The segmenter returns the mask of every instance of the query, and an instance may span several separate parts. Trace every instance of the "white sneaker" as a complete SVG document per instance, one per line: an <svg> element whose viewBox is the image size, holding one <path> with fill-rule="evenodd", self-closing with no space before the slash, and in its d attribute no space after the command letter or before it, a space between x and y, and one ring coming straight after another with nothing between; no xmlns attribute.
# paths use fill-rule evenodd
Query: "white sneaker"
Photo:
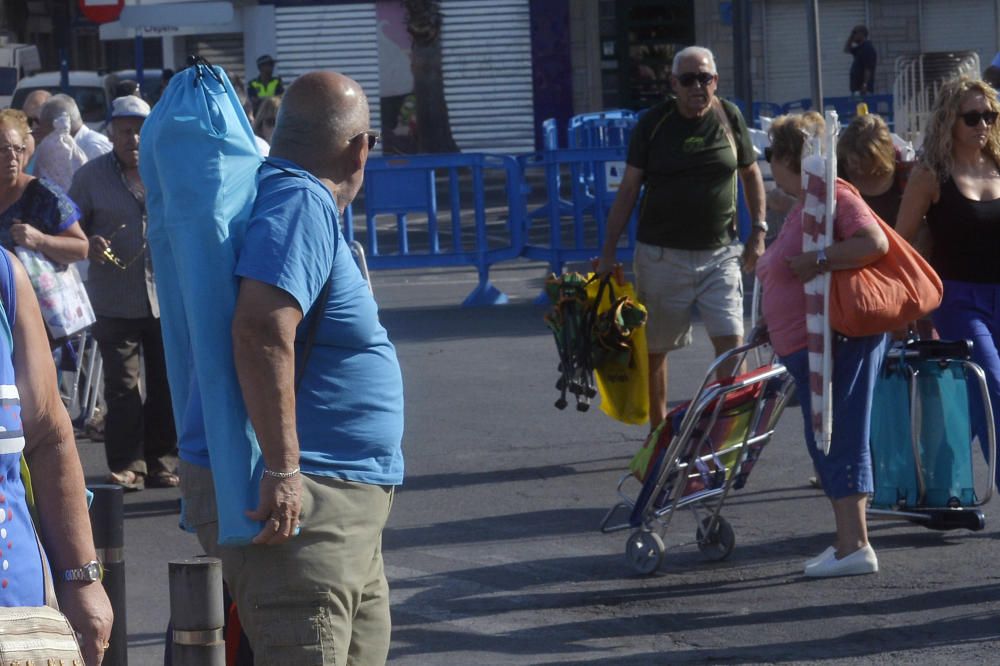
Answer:
<svg viewBox="0 0 1000 666"><path fill-rule="evenodd" d="M869 544L839 560L834 556L807 567L804 573L808 577L830 577L860 575L878 572L878 561L875 552Z"/></svg>
<svg viewBox="0 0 1000 666"><path fill-rule="evenodd" d="M836 551L833 546L829 546L819 555L809 559L804 564L805 569L809 568L834 555Z"/></svg>

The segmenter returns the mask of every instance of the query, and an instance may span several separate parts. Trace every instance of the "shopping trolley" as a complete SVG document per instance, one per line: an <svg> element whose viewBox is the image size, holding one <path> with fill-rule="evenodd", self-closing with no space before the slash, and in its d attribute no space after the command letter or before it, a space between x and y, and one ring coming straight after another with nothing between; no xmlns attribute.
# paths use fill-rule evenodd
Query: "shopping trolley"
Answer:
<svg viewBox="0 0 1000 666"><path fill-rule="evenodd" d="M61 396L75 427L81 430L85 428L87 422L94 417L96 413L104 409L102 392L103 372L102 361L96 341L88 328L72 336L67 340L64 353L73 355L72 369L61 370L59 374L59 384Z"/></svg>
<svg viewBox="0 0 1000 666"><path fill-rule="evenodd" d="M971 360L972 341L924 340L907 342L890 350L873 397L871 443L875 491L867 513L869 519L902 519L936 530L966 529L977 532L985 527L985 517L981 507L989 501L994 491L997 462L993 412L984 370ZM986 455L986 478L976 487L974 436L978 436ZM977 419L982 425L982 432L973 432Z"/></svg>
<svg viewBox="0 0 1000 666"><path fill-rule="evenodd" d="M793 390L794 382L784 366L776 362L770 362L746 373L714 381L716 369L735 360L737 368L754 356L767 339L756 331L748 343L723 354L713 362L693 399L671 411L663 423L648 438L618 485L619 502L604 517L600 529L605 533L633 529L624 549L630 565L640 574L651 574L660 567L666 550L664 537L678 509L690 509L697 525L695 541L677 545L695 544L708 559L717 561L727 558L735 547L735 532L720 512L730 492L744 487L755 462L772 436L777 422ZM637 492L632 488L641 483Z"/></svg>

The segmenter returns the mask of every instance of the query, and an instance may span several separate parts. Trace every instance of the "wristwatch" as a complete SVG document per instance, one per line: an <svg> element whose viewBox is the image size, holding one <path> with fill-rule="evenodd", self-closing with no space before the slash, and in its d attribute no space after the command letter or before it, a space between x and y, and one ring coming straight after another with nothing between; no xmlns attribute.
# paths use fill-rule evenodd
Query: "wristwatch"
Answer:
<svg viewBox="0 0 1000 666"><path fill-rule="evenodd" d="M104 571L100 562L96 560L92 560L78 568L64 570L62 573L63 580L68 581L96 582L102 580Z"/></svg>
<svg viewBox="0 0 1000 666"><path fill-rule="evenodd" d="M817 269L819 273L826 273L829 269L829 264L828 260L826 256L825 249L819 249L816 255L816 259L815 264Z"/></svg>
<svg viewBox="0 0 1000 666"><path fill-rule="evenodd" d="M752 228L761 231L766 234L769 230L769 226L766 221L763 220L753 221Z"/></svg>

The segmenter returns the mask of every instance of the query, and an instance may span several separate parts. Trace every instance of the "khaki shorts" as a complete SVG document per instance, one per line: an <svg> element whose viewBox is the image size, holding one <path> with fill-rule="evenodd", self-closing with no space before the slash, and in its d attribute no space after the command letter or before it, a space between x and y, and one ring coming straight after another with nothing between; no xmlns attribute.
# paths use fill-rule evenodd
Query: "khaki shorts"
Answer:
<svg viewBox="0 0 1000 666"><path fill-rule="evenodd" d="M257 666L344 666L348 664L384 664L390 643L389 589L384 573L380 538L392 504L393 487L354 483L333 478L302 475L301 533L283 545L219 546L216 541L218 528L211 471L181 460L180 472L186 525L196 529L199 541L208 554L222 559L224 578L236 603L243 628L249 638Z"/></svg>
<svg viewBox="0 0 1000 666"><path fill-rule="evenodd" d="M742 244L735 243L713 250L682 250L637 243L633 264L639 299L647 309L648 319L646 328L649 353L665 353L688 345L692 342L691 327L693 306L697 306L698 311L710 337L731 336L742 336L744 331L743 280L741 270Z"/></svg>

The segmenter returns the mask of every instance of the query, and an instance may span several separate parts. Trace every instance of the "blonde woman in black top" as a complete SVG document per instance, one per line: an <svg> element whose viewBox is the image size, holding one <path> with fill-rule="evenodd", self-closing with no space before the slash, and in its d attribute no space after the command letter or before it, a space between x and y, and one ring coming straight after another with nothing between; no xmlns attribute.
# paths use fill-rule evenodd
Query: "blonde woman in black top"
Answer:
<svg viewBox="0 0 1000 666"><path fill-rule="evenodd" d="M947 82L939 92L924 142L922 160L914 170L906 188L897 221L897 231L912 243L924 225L929 229L932 245L930 262L944 282L944 296L941 306L933 315L934 324L943 339L970 339L974 342L973 358L986 372L994 413L994 423L1000 430L1000 353L1000 263L996 260L1000 253L1000 105L994 90L983 81L962 77ZM974 428L984 443L983 423L974 424Z"/></svg>

